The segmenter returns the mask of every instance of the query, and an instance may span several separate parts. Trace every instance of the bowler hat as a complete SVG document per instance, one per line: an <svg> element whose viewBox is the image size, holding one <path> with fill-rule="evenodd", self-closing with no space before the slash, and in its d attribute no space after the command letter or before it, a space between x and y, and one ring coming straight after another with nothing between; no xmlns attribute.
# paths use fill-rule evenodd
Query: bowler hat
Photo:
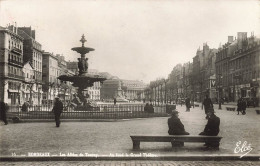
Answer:
<svg viewBox="0 0 260 166"><path fill-rule="evenodd" d="M179 113L177 110L172 110L172 115L175 115Z"/></svg>

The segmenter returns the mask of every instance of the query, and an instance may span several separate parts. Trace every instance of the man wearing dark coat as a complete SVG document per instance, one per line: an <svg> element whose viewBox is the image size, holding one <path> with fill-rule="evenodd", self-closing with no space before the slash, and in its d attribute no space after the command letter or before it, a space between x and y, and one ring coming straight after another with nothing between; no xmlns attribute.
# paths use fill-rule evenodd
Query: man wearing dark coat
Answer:
<svg viewBox="0 0 260 166"><path fill-rule="evenodd" d="M242 97L238 99L237 104L237 110L238 114L236 115L239 115L239 112L242 112L243 102L243 101Z"/></svg>
<svg viewBox="0 0 260 166"><path fill-rule="evenodd" d="M148 108L148 112L150 113L154 113L154 108L152 104L151 102Z"/></svg>
<svg viewBox="0 0 260 166"><path fill-rule="evenodd" d="M55 117L56 127L59 127L60 125L60 116L63 111L63 104L57 96L55 99L53 110Z"/></svg>
<svg viewBox="0 0 260 166"><path fill-rule="evenodd" d="M198 135L214 136L217 136L219 132L220 120L221 119L214 114L214 109L212 108L210 108L207 113L208 119L208 121L204 129L205 130ZM215 143L207 142L206 141L205 146L210 147L219 147L219 143Z"/></svg>
<svg viewBox="0 0 260 166"><path fill-rule="evenodd" d="M203 102L204 107L205 111L205 114L207 115L209 109L213 108L213 104L211 100L208 96L207 94L206 97ZM206 116L206 117L207 120L208 116Z"/></svg>
<svg viewBox="0 0 260 166"><path fill-rule="evenodd" d="M185 100L186 110L188 113L190 110L190 106L191 108L190 103L190 98L187 97Z"/></svg>
<svg viewBox="0 0 260 166"><path fill-rule="evenodd" d="M247 107L246 99L244 97L242 100L242 105L241 103L242 107L242 115L245 115L247 113L245 112Z"/></svg>
<svg viewBox="0 0 260 166"><path fill-rule="evenodd" d="M144 108L144 112L148 113L149 111L149 104L147 102Z"/></svg>
<svg viewBox="0 0 260 166"><path fill-rule="evenodd" d="M6 116L6 112L8 108L7 104L1 101L0 102L0 115L1 121L2 119L6 126L8 123Z"/></svg>
<svg viewBox="0 0 260 166"><path fill-rule="evenodd" d="M168 131L169 135L189 135L189 133L185 131L184 126L178 117L178 114L179 112L175 110L174 111L173 109L171 118L168 119L168 125L169 129Z"/></svg>

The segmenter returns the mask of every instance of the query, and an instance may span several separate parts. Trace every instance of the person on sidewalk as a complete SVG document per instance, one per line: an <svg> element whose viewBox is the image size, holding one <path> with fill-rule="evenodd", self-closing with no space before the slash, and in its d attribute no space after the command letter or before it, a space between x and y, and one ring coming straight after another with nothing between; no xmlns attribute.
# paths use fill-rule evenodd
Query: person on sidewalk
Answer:
<svg viewBox="0 0 260 166"><path fill-rule="evenodd" d="M185 102L186 108L186 112L189 112L191 107L190 104L190 98L186 97Z"/></svg>
<svg viewBox="0 0 260 166"><path fill-rule="evenodd" d="M174 111L173 109L171 118L168 119L168 125L169 129L168 131L169 135L189 135L189 133L185 131L185 130L184 126L178 117L178 114L179 112L175 110Z"/></svg>
<svg viewBox="0 0 260 166"><path fill-rule="evenodd" d="M144 108L144 112L148 113L149 111L149 107L150 107L148 103L147 102Z"/></svg>
<svg viewBox="0 0 260 166"><path fill-rule="evenodd" d="M213 110L213 105L212 101L208 96L207 94L206 97L203 102L202 105L202 110L203 108L203 104L204 106L206 117L207 120L208 118L207 114L209 110L210 109L212 108Z"/></svg>
<svg viewBox="0 0 260 166"><path fill-rule="evenodd" d="M26 100L22 106L22 110L21 108L22 112L28 112L29 106L29 102L27 101Z"/></svg>
<svg viewBox="0 0 260 166"><path fill-rule="evenodd" d="M237 102L237 113L238 111L237 115L239 115L239 112L243 111L242 110L243 101L242 97L240 97Z"/></svg>
<svg viewBox="0 0 260 166"><path fill-rule="evenodd" d="M6 113L8 109L8 105L2 101L0 101L0 116L1 120L5 123L6 126L8 123L6 115Z"/></svg>
<svg viewBox="0 0 260 166"><path fill-rule="evenodd" d="M59 127L60 125L60 116L63 111L63 104L60 100L59 97L56 97L54 103L53 111L55 116L56 127Z"/></svg>
<svg viewBox="0 0 260 166"><path fill-rule="evenodd" d="M208 121L204 129L205 130L198 135L214 136L217 136L219 132L220 120L221 119L214 114L214 110L213 108L209 108L208 112L207 113L208 117ZM219 147L219 143L215 143L207 142L203 145L209 148L217 148Z"/></svg>
<svg viewBox="0 0 260 166"><path fill-rule="evenodd" d="M241 103L242 107L242 115L245 115L246 114L246 110L247 106L246 99L242 98L242 105Z"/></svg>
<svg viewBox="0 0 260 166"><path fill-rule="evenodd" d="M148 113L154 113L154 108L151 102L148 108Z"/></svg>

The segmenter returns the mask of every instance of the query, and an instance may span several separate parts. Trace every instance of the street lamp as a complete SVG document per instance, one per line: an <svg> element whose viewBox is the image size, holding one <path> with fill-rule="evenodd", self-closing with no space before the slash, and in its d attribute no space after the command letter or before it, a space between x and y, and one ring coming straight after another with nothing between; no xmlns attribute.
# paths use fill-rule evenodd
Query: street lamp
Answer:
<svg viewBox="0 0 260 166"><path fill-rule="evenodd" d="M220 84L220 79L222 79L222 75L220 74L218 74L219 78L218 87L219 92L218 95L219 109L219 110L223 109L221 107L220 94L220 89L221 91Z"/></svg>

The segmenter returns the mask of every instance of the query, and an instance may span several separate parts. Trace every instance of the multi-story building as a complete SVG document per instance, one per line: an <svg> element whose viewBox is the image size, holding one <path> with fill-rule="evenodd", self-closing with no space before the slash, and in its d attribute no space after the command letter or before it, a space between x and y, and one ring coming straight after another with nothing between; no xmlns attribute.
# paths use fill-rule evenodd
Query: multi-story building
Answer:
<svg viewBox="0 0 260 166"><path fill-rule="evenodd" d="M109 100L113 101L112 100L117 97L118 93L121 93L122 92L121 85L121 80L119 79L108 79L110 80L105 80L102 85L100 91L100 98L103 100Z"/></svg>
<svg viewBox="0 0 260 166"><path fill-rule="evenodd" d="M246 32L238 32L237 37L234 41L230 41L221 48L219 50L217 54L216 67L216 73L220 76L218 81L220 85L224 85L220 92L221 97L229 98L229 100L237 101L238 97L256 98L259 102L260 95L259 91L260 71L260 39L255 37L253 34L248 38Z"/></svg>
<svg viewBox="0 0 260 166"><path fill-rule="evenodd" d="M183 69L182 64L176 64L178 65L174 66L173 70L171 72L168 77L169 81L168 82L169 86L170 96L169 95L171 101L175 101L178 100L178 99L183 97L183 85L182 87L183 82L182 77L183 79Z"/></svg>
<svg viewBox="0 0 260 166"><path fill-rule="evenodd" d="M43 63L42 70L43 76L42 74L43 84L43 92L44 90L43 97L43 103L46 104L52 104L53 101L56 96L58 96L59 92L58 93L59 87L59 81L58 79L59 73L58 58L53 55L53 54L48 52L44 52L43 55Z"/></svg>
<svg viewBox="0 0 260 166"><path fill-rule="evenodd" d="M18 27L18 34L22 37L24 38L24 42L23 53L24 53L23 60L24 62L28 62L29 61L31 63L34 70L34 76L35 86L36 86L38 90L34 94L35 97L39 99L38 100L36 103L32 103L35 104L39 105L41 104L42 96L42 47L40 43L36 41L35 30L32 30L31 27Z"/></svg>
<svg viewBox="0 0 260 166"><path fill-rule="evenodd" d="M202 101L206 94L208 94L211 98L215 99L215 90L213 87L209 86L212 79L214 79L214 75L215 67L214 65L217 49L210 49L206 42L203 44L203 48L202 50L198 49L194 58L193 56L193 63L192 82L192 89L195 102L196 101Z"/></svg>
<svg viewBox="0 0 260 166"><path fill-rule="evenodd" d="M40 98L39 97L41 96L37 95L41 89L38 88L37 84L35 84L35 79L34 75L35 73L34 69L29 61L25 62L23 67L24 79L24 83L21 92L23 93L21 94L23 102L28 101L32 104L38 105L38 103L40 103L39 105L41 105L41 101L39 102Z"/></svg>
<svg viewBox="0 0 260 166"><path fill-rule="evenodd" d="M182 68L183 74L183 85L182 83L183 88L183 92L184 96L183 94L184 97L188 97L192 99L193 99L193 96L191 95L192 93L192 83L191 85L192 77L192 70L193 64L189 62L183 64L183 70Z"/></svg>
<svg viewBox="0 0 260 166"><path fill-rule="evenodd" d="M233 95L233 91L229 88L229 77L230 77L229 73L232 72L230 68L229 63L231 55L235 51L237 46L237 42L235 40L234 42L233 36L228 36L228 42L224 44L225 45L219 47L218 51L216 54L216 60L215 64L216 68L216 76L215 74L216 82L216 93L217 93L216 97L220 98L224 97L234 101Z"/></svg>
<svg viewBox="0 0 260 166"><path fill-rule="evenodd" d="M17 104L21 104L21 100L22 96L20 95L21 89L23 86L24 80L23 71L22 73L23 65L23 37L19 36L17 31L17 27L13 25L7 28L1 27L0 28L0 83L0 96L1 100L9 104L15 105Z"/></svg>
<svg viewBox="0 0 260 166"><path fill-rule="evenodd" d="M75 75L79 74L78 69L78 62L74 62L68 61L67 64L67 69L72 70L70 71L74 72Z"/></svg>
<svg viewBox="0 0 260 166"><path fill-rule="evenodd" d="M121 80L122 89L124 94L125 98L129 100L141 100L141 96L140 96L142 91L148 86L146 85L141 81L135 80Z"/></svg>
<svg viewBox="0 0 260 166"><path fill-rule="evenodd" d="M94 100L100 100L100 92L101 86L100 82L94 82L93 86L92 87L88 87L87 90L88 96L89 94L89 99ZM97 75L99 74L99 71L95 69L88 69L88 73L90 74Z"/></svg>

